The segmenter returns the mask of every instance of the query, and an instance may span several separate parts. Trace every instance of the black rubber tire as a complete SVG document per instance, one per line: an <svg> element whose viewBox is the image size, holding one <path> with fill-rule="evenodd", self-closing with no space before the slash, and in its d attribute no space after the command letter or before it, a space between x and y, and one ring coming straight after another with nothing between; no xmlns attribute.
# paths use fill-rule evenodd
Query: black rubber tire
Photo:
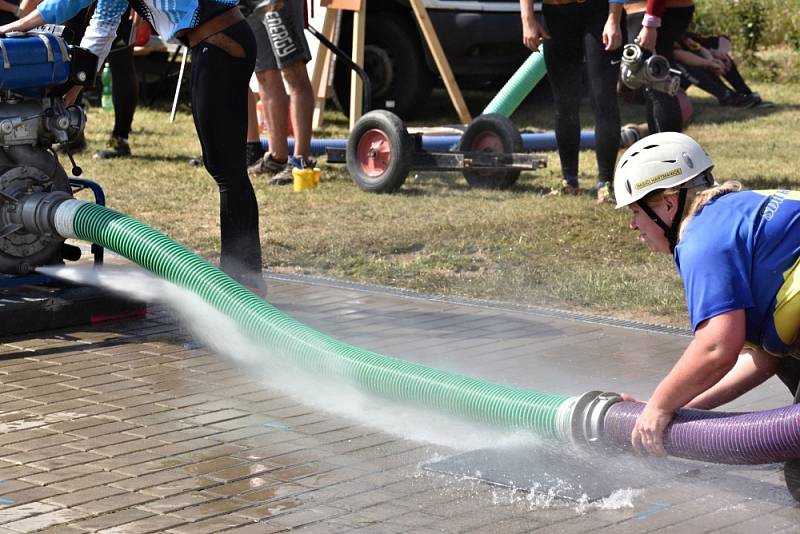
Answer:
<svg viewBox="0 0 800 534"><path fill-rule="evenodd" d="M470 123L460 140L458 150L464 152L485 151L495 153L508 153L521 152L523 148L523 142L521 134L511 120L501 114L485 114L477 117ZM521 169L510 169L488 170L464 169L463 174L469 186L479 188L505 189L514 184L520 177ZM488 135L498 144L497 149L482 148L483 144Z"/></svg>
<svg viewBox="0 0 800 534"><path fill-rule="evenodd" d="M426 64L420 33L406 15L376 11L368 14L366 26L364 67L372 83L371 109L387 109L405 120L411 119L418 113L430 96L435 78ZM334 72L333 86L335 99L345 115L349 115L350 97L350 69L343 62L337 61ZM352 33L352 15L344 13L339 43L342 49L349 53Z"/></svg>
<svg viewBox="0 0 800 534"><path fill-rule="evenodd" d="M786 484L789 491L793 497L797 502L800 502L800 459L794 459L786 462L784 469L784 475Z"/></svg>
<svg viewBox="0 0 800 534"><path fill-rule="evenodd" d="M413 141L401 119L394 114L385 110L376 110L368 113L358 120L349 136L346 151L347 168L354 182L364 191L375 193L391 193L397 191L403 184L408 173L413 149ZM370 175L364 167L359 149L360 143L369 141L366 136L377 136L376 131L385 136L385 142L389 151L389 158L382 173L378 175Z"/></svg>
<svg viewBox="0 0 800 534"><path fill-rule="evenodd" d="M10 249L21 248L23 243L31 247L32 252L23 256L0 249L0 272L11 274L27 274L34 268L41 265L60 262L63 239L50 239L29 234L15 234L13 238L10 236L2 239L15 239L19 244L12 244ZM50 178L52 185L49 191L63 191L71 194L68 176L55 155L50 151L38 146L21 145L0 150L0 173L12 168L22 166L34 167L40 170Z"/></svg>

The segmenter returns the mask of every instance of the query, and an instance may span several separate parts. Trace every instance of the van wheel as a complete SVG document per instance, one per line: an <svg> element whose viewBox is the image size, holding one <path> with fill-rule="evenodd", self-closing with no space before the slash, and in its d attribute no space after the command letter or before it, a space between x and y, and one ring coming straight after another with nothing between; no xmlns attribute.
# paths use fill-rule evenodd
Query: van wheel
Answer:
<svg viewBox="0 0 800 534"><path fill-rule="evenodd" d="M419 32L410 22L400 15L376 12L368 14L366 27L364 61L364 67L372 83L371 103L372 109L386 109L405 119L409 119L417 114L431 94L433 83L433 76L427 66ZM336 61L333 84L334 94L337 103L345 114L349 116L350 96L350 69L341 62ZM352 16L345 15L342 20L342 26L339 42L344 51L349 51L352 38Z"/></svg>

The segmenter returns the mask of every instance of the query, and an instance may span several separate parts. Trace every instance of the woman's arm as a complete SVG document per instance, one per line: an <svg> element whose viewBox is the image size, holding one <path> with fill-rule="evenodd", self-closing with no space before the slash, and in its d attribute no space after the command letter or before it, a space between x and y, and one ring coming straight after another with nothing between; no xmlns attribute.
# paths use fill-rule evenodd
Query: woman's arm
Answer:
<svg viewBox="0 0 800 534"><path fill-rule="evenodd" d="M622 45L622 35L620 23L623 10L623 3L616 1L609 1L609 12L606 23L603 30L602 39L605 50L613 50Z"/></svg>
<svg viewBox="0 0 800 534"><path fill-rule="evenodd" d="M637 421L632 432L631 441L635 449L657 455L664 455L663 440L664 431L677 409L682 407L719 382L734 366L744 344L745 328L745 311L741 309L721 314L705 321L696 330L694 338L674 367L657 387Z"/></svg>
<svg viewBox="0 0 800 534"><path fill-rule="evenodd" d="M534 51L538 50L541 43L545 40L550 38L549 34L544 30L535 17L534 6L533 0L520 0L520 6L523 31L523 42L526 47Z"/></svg>
<svg viewBox="0 0 800 534"><path fill-rule="evenodd" d="M769 354L762 350L750 348L745 348L739 356L735 365L720 381L696 397L686 405L687 408L712 409L722 405L735 399L759 385L774 375L780 362L778 358Z"/></svg>

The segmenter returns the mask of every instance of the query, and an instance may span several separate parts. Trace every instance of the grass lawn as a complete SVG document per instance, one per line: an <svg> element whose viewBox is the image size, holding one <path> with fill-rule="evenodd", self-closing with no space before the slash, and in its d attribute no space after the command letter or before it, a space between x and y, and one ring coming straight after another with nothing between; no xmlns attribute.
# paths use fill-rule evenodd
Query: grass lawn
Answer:
<svg viewBox="0 0 800 534"><path fill-rule="evenodd" d="M588 193L577 198L546 198L541 195L560 182L558 156L550 153L548 169L534 173L524 173L516 186L506 191L470 190L460 175L451 173L412 173L399 193L391 195L366 194L354 185L343 166L323 165L323 183L316 189L295 195L289 187L270 187L263 181L255 181L261 213L262 242L265 266L272 271L317 274L446 295L458 295L581 310L639 320L686 326L682 287L669 257L651 255L627 227L627 212L593 204L591 190L596 170L593 151L581 154L581 181ZM87 133L90 150L77 157L86 177L99 181L106 191L109 206L138 218L214 261L219 247L217 191L213 181L202 168L187 163L200 152L188 110L182 110L171 125L168 110L138 109L131 138L134 159L93 161L90 153L102 147L111 129L114 117L95 108L90 111ZM751 188L800 187L800 84L754 85L776 108L751 110L723 108L700 92L692 92L696 119L687 132L705 146L716 163L717 180L738 179ZM529 99L512 118L520 128L552 129L551 103ZM456 120L444 92L435 93L433 110L413 125L439 125ZM346 121L340 114L328 113L328 125L317 137L346 137ZM642 106L623 106L623 122L643 122ZM472 113L478 113L493 95L467 94ZM591 127L591 114L586 105L584 125Z"/></svg>

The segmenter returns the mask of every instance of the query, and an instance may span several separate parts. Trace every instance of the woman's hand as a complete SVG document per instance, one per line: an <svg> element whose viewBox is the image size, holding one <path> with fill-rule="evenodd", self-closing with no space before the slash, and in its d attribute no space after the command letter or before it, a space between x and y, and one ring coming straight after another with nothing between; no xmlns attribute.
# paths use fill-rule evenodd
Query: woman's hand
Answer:
<svg viewBox="0 0 800 534"><path fill-rule="evenodd" d="M635 41L641 48L652 51L655 51L657 36L657 29L655 28L643 26Z"/></svg>
<svg viewBox="0 0 800 534"><path fill-rule="evenodd" d="M616 49L620 47L622 43L622 35L619 23L615 18L610 16L607 20L604 27L602 35L602 41L606 51L608 51Z"/></svg>
<svg viewBox="0 0 800 534"><path fill-rule="evenodd" d="M534 17L523 17L523 44L532 51L537 51L542 42L550 38L549 34L544 29Z"/></svg>
<svg viewBox="0 0 800 534"><path fill-rule="evenodd" d="M652 404L647 404L644 410L637 420L631 434L631 442L635 451L642 453L646 453L658 456L666 456L666 451L663 445L663 440L665 429L672 419L674 415L672 411L660 409Z"/></svg>

